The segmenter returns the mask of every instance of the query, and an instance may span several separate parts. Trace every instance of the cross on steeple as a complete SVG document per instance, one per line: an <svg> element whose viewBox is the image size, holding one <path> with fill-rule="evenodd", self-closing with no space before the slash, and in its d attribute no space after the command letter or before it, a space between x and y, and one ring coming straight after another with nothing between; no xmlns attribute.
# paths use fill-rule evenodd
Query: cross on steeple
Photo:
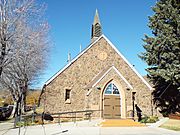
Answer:
<svg viewBox="0 0 180 135"><path fill-rule="evenodd" d="M96 11L94 18L94 21L92 25L91 41L92 42L93 42L99 37L102 35L102 30L99 17L97 8Z"/></svg>

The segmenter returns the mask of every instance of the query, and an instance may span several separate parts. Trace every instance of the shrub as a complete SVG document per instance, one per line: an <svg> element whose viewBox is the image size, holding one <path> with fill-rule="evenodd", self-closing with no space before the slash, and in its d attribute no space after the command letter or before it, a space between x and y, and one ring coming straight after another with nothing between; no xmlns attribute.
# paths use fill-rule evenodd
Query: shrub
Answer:
<svg viewBox="0 0 180 135"><path fill-rule="evenodd" d="M157 116L149 116L151 117L145 116L145 118L144 116L140 122L143 123L154 123L158 121L159 120Z"/></svg>
<svg viewBox="0 0 180 135"><path fill-rule="evenodd" d="M162 117L168 117L169 116L169 112L165 111L160 113L164 116Z"/></svg>

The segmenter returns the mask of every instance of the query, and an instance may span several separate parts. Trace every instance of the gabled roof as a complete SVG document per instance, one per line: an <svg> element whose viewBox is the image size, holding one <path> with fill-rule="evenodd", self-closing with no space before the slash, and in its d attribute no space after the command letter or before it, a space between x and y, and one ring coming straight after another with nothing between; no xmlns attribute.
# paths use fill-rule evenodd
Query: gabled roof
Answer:
<svg viewBox="0 0 180 135"><path fill-rule="evenodd" d="M133 89L132 85L127 81L115 66L110 66L112 67L108 67L108 69L105 69L96 76L86 87L88 89L95 87L111 70L114 70L123 81L127 84L130 89Z"/></svg>
<svg viewBox="0 0 180 135"><path fill-rule="evenodd" d="M72 60L72 61L65 66L65 67L60 70L54 75L46 82L45 81L45 85L47 85L52 81L60 74L66 69L73 63L88 50L102 38L104 38L111 46L119 55L129 66L136 74L149 89L151 90L153 89L147 82L137 71L128 61L118 50L105 35L101 35L97 40L92 43L78 55L73 59Z"/></svg>

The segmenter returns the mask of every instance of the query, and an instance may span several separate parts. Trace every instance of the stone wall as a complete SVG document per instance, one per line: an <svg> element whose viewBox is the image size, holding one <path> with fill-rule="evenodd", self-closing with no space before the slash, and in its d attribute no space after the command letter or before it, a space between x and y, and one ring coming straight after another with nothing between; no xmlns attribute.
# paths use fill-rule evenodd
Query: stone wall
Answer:
<svg viewBox="0 0 180 135"><path fill-rule="evenodd" d="M111 67L112 65L118 69L118 70L131 85L132 85L133 89L136 93L136 101L144 113L149 115L151 110L151 101L150 95L151 91L149 89L129 66L117 53L108 43L103 37L98 41L82 55L68 67L46 86L45 91L43 95L45 99L41 103L45 105L45 111L50 113L57 112L69 111L86 110L87 108L87 101L91 109L102 109L100 102L101 93L108 81L112 80L116 80L121 86L125 93L126 109L126 113L132 106L132 90L128 91L125 83L116 73L112 71L112 73L107 75L98 85L102 89L99 91L94 88L91 93L89 97L86 96L87 92L86 86L92 81L95 76L108 67ZM70 99L70 103L65 102L65 90L70 88L71 92ZM100 54L104 55L102 58ZM97 115L101 115L98 112Z"/></svg>

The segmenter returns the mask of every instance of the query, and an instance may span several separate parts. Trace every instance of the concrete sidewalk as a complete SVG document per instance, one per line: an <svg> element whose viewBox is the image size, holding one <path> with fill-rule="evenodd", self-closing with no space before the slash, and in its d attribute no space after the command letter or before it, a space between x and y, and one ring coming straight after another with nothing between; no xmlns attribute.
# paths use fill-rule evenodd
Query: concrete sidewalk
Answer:
<svg viewBox="0 0 180 135"><path fill-rule="evenodd" d="M69 127L67 126L63 127L56 124L56 125L37 126L31 127L21 128L21 135L62 135L60 134L65 135L179 135L180 133L180 132L177 132L159 128L138 127L105 127L81 127L75 126ZM18 129L12 129L5 134L3 135L18 135Z"/></svg>
<svg viewBox="0 0 180 135"><path fill-rule="evenodd" d="M168 118L161 118L160 120L155 123L149 124L146 125L153 128L156 128L160 126L164 123L168 121L170 119Z"/></svg>
<svg viewBox="0 0 180 135"><path fill-rule="evenodd" d="M90 121L82 121L74 123L73 122L63 123L59 125L60 124L52 124L33 126L26 127L22 127L20 131L21 131L21 135L180 135L180 132L172 131L165 129L149 127L99 127L98 124L101 120L94 120ZM19 128L16 129L12 129L5 133L4 135L18 135ZM2 135L2 131L0 134Z"/></svg>
<svg viewBox="0 0 180 135"><path fill-rule="evenodd" d="M7 120L9 121L3 122L1 120L0 125L0 135L7 132L14 127L14 124L12 120Z"/></svg>

